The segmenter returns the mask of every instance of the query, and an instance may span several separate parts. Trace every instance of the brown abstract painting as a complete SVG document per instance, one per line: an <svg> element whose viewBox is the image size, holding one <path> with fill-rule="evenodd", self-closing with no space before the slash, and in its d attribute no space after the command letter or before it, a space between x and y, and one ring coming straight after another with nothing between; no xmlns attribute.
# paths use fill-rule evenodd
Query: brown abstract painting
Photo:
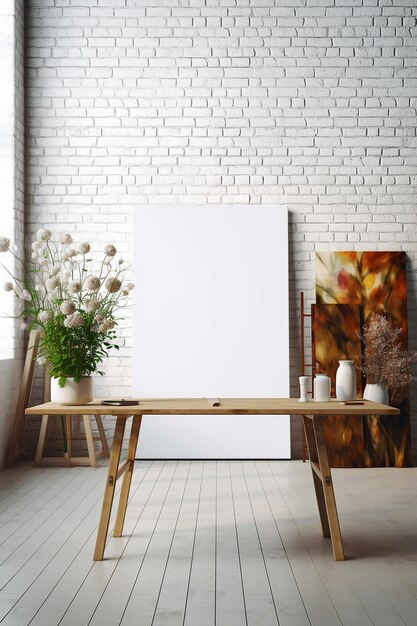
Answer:
<svg viewBox="0 0 417 626"><path fill-rule="evenodd" d="M404 252L325 252L316 254L316 296L318 305L359 305L361 326L365 325L371 313L384 314L394 325L402 330L403 347L407 348L406 258ZM411 450L409 408L408 397L398 405L402 415L394 418L386 416L363 418L363 465L372 466L388 466L403 467L411 464ZM336 317L340 314L340 306L334 309Z"/></svg>
<svg viewBox="0 0 417 626"><path fill-rule="evenodd" d="M361 328L360 311L360 305L334 304L313 304L311 312L312 316L312 329L313 363L320 372L326 372L332 382L331 394L335 396L335 378L340 359L354 359L360 363L361 351L361 343L358 334ZM330 416L325 420L324 429L331 467L363 467L364 451L364 443L363 420L362 416ZM362 385L361 376L357 376L357 395L362 396Z"/></svg>

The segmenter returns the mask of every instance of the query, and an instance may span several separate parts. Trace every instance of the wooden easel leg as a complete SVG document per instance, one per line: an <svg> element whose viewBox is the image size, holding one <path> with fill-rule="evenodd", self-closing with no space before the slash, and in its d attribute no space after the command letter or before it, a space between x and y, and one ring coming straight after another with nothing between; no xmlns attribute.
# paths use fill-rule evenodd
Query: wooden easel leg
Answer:
<svg viewBox="0 0 417 626"><path fill-rule="evenodd" d="M38 443L35 458L34 464L36 468L41 465L46 437L49 418L49 415L43 415L42 418L40 430Z"/></svg>
<svg viewBox="0 0 417 626"><path fill-rule="evenodd" d="M83 419L84 427L86 438L88 451L90 462L90 467L97 467L97 462L95 450L94 443L93 435L91 426L90 417L89 415L83 415Z"/></svg>
<svg viewBox="0 0 417 626"><path fill-rule="evenodd" d="M113 536L118 537L122 536L123 529L127 506L133 472L134 466L134 462L139 435L142 416L136 414L133 418L129 442L127 458L129 465L124 474L120 495L117 515L114 529Z"/></svg>
<svg viewBox="0 0 417 626"><path fill-rule="evenodd" d="M95 418L99 434L103 452L105 457L109 458L110 454L108 444L104 428L102 422L101 416L99 415L95 415Z"/></svg>
<svg viewBox="0 0 417 626"><path fill-rule="evenodd" d="M103 560L104 551L106 542L112 506L116 484L118 468L126 422L126 417L118 417L116 423L107 476L107 480L104 494L96 542L93 558L95 560Z"/></svg>
<svg viewBox="0 0 417 626"><path fill-rule="evenodd" d="M67 465L71 465L72 449L72 434L71 415L65 415L65 434L67 450L66 455L66 459Z"/></svg>
<svg viewBox="0 0 417 626"><path fill-rule="evenodd" d="M40 332L37 330L32 330L30 334L25 360L14 419L12 423L8 443L8 445L5 462L7 468L13 465L17 456L26 421L25 410L28 405L32 387L34 370L40 337Z"/></svg>
<svg viewBox="0 0 417 626"><path fill-rule="evenodd" d="M333 553L335 560L345 560L336 504L326 446L323 431L323 416L305 416L303 418L303 422L307 443L319 511L323 532L323 536L331 538Z"/></svg>

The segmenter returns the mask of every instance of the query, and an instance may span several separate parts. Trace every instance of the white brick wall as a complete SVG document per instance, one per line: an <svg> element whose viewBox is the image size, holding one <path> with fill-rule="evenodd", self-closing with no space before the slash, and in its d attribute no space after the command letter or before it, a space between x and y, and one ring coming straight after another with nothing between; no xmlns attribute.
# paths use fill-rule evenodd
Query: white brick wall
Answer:
<svg viewBox="0 0 417 626"><path fill-rule="evenodd" d="M299 366L298 302L300 289L305 291L308 303L314 298L314 251L335 249L402 249L408 253L410 344L417 348L416 266L417 250L415 185L417 180L416 133L417 80L416 0L231 0L27 0L26 45L29 227L33 230L40 224L70 230L101 243L111 240L127 255L132 254L131 219L136 206L141 203L287 203L290 213L291 366L293 393L297 393ZM100 392L129 393L130 321L123 328L127 348L106 363L108 374L99 387ZM293 454L300 454L300 424L293 424ZM416 428L416 401L412 417Z"/></svg>

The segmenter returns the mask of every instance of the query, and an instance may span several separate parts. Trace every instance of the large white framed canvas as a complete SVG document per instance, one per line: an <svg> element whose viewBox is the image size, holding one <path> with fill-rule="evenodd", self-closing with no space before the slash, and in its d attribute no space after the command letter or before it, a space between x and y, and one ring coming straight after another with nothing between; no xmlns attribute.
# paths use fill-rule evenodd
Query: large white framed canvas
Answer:
<svg viewBox="0 0 417 626"><path fill-rule="evenodd" d="M157 206L147 205L136 208L134 223L134 260L136 289L133 319L134 329L133 352L133 396L143 397L289 397L288 236L287 210L284 206L261 205L213 205L195 206L179 205ZM289 416L144 416L142 424L138 458L228 458L290 458L290 431Z"/></svg>

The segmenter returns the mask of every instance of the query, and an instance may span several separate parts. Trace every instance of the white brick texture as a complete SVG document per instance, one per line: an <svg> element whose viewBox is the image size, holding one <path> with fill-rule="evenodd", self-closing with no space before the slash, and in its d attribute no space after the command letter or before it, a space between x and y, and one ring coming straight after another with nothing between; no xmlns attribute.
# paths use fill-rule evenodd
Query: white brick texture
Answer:
<svg viewBox="0 0 417 626"><path fill-rule="evenodd" d="M308 304L314 299L314 254L316 250L402 249L408 253L410 345L417 348L416 119L417 95L416 0L208 0L26 0L26 90L28 226L32 230L42 225L64 230L70 229L81 238L94 239L99 247L112 240L127 257L132 255L131 218L140 203L285 203L289 209L292 394L298 394L299 356L299 294L304 289ZM131 326L129 318L122 324L126 347L106 362L107 376L96 385L99 393L129 394L131 343ZM293 421L293 456L300 457L300 423ZM415 387L413 391L413 444L417 452Z"/></svg>

